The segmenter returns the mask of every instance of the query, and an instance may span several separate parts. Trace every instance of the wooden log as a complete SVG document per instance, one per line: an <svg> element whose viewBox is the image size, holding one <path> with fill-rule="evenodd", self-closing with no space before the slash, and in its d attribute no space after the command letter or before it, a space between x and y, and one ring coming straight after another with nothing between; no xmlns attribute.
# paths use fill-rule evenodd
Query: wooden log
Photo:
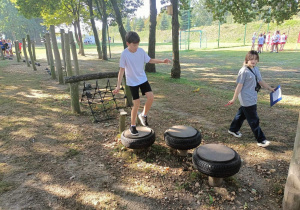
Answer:
<svg viewBox="0 0 300 210"><path fill-rule="evenodd" d="M66 65L65 67L67 72L67 76L73 76L72 69L71 59L70 48L69 37L68 33L65 33L63 34L65 42L64 44L64 48Z"/></svg>
<svg viewBox="0 0 300 210"><path fill-rule="evenodd" d="M15 41L15 52L17 60L17 62L20 62L20 57L18 56L19 52L19 42L17 41Z"/></svg>
<svg viewBox="0 0 300 210"><path fill-rule="evenodd" d="M78 89L79 84L78 82L76 83L72 83L68 84L70 85L71 103L71 106L73 114L74 113L78 113L82 112L80 111L79 94L79 87Z"/></svg>
<svg viewBox="0 0 300 210"><path fill-rule="evenodd" d="M72 54L73 60L75 71L75 75L79 75L80 74L79 69L78 59L76 50L76 46L73 35L72 31L70 31L69 34L69 38Z"/></svg>
<svg viewBox="0 0 300 210"><path fill-rule="evenodd" d="M30 37L31 36L27 35L28 46L28 50L30 58L32 65L34 71L38 71L37 70L34 59L33 55L32 48L31 49L32 45L31 42Z"/></svg>
<svg viewBox="0 0 300 210"><path fill-rule="evenodd" d="M56 38L54 25L50 25L50 34L52 42L54 54L55 60L56 70L58 74L59 85L60 84L64 84L64 81L62 68L60 55L57 43L57 39Z"/></svg>
<svg viewBox="0 0 300 210"><path fill-rule="evenodd" d="M74 76L69 77L65 77L65 83L73 83L83 81L98 79L109 78L117 78L119 72L100 72L102 73L89 74Z"/></svg>
<svg viewBox="0 0 300 210"><path fill-rule="evenodd" d="M26 47L26 42L25 38L22 39L23 45L23 51L25 59L25 61L28 67L30 67L30 65L28 59Z"/></svg>
<svg viewBox="0 0 300 210"><path fill-rule="evenodd" d="M0 49L1 59L4 60L5 60L5 59L2 49Z"/></svg>
<svg viewBox="0 0 300 210"><path fill-rule="evenodd" d="M300 208L300 113L299 111L299 116L297 128L295 141L294 145L293 156L291 160L287 179L284 192L283 205L283 210L299 210Z"/></svg>
<svg viewBox="0 0 300 210"><path fill-rule="evenodd" d="M66 64L65 51L65 38L64 40L65 33L64 29L60 29L61 38L61 42L62 54L63 60L64 68L66 68Z"/></svg>
<svg viewBox="0 0 300 210"><path fill-rule="evenodd" d="M33 39L32 44L32 49L34 61L38 60L36 58L35 44L35 41Z"/></svg>
<svg viewBox="0 0 300 210"><path fill-rule="evenodd" d="M50 67L50 64L51 66L50 61L49 55L48 48L46 40L46 36L45 38L46 34L44 37L44 43L46 52L47 62ZM50 33L49 35L49 42L50 40ZM51 46L51 41L50 44ZM51 51L52 53L52 50Z"/></svg>
<svg viewBox="0 0 300 210"><path fill-rule="evenodd" d="M48 33L46 33L45 36L45 44L47 52L47 56L49 57L49 61L50 65L49 63L51 73L51 77L52 79L56 79L56 76L54 64L54 60L52 50L50 38L50 34Z"/></svg>

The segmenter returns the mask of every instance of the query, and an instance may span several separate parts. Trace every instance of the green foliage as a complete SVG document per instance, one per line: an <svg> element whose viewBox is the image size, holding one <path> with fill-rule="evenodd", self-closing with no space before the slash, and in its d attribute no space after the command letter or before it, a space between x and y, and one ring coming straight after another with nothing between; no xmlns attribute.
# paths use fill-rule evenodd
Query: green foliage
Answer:
<svg viewBox="0 0 300 210"><path fill-rule="evenodd" d="M140 19L137 19L136 30L138 31L142 31L145 25L144 24L144 20L142 18L138 18Z"/></svg>
<svg viewBox="0 0 300 210"><path fill-rule="evenodd" d="M160 30L165 30L169 29L171 24L170 25L170 20L168 20L168 17L166 13L163 13L162 16L161 21L159 25L160 25Z"/></svg>
<svg viewBox="0 0 300 210"><path fill-rule="evenodd" d="M209 10L213 13L214 20L218 20L225 23L225 13L230 12L233 16L236 23L246 24L252 21L258 16L266 22L277 22L277 24L280 24L286 20L290 19L293 15L295 15L299 12L298 4L295 0L284 0L286 1L278 0L271 0L273 1L265 0L254 0L250 1L238 0L206 0L206 5Z"/></svg>
<svg viewBox="0 0 300 210"><path fill-rule="evenodd" d="M41 27L42 20L40 19L27 19L22 15L20 14L13 3L8 0L4 0L1 2L0 9L0 34L5 34L5 37L14 40L20 40L28 34L35 40L39 40L40 38L40 34L44 32L46 27L42 26Z"/></svg>

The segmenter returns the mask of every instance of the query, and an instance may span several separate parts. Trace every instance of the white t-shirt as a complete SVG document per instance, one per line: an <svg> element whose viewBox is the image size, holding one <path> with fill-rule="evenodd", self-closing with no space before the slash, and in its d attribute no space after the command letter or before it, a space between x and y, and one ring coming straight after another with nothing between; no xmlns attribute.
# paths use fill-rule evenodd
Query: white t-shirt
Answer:
<svg viewBox="0 0 300 210"><path fill-rule="evenodd" d="M285 43L286 41L286 35L284 34L282 35L281 36L281 41L279 42Z"/></svg>
<svg viewBox="0 0 300 210"><path fill-rule="evenodd" d="M138 48L136 52L132 53L128 49L127 47L121 54L120 63L119 67L124 68L125 68L126 85L131 86L136 86L141 84L147 81L147 77L144 68L145 63L149 62L151 58L148 55L142 48Z"/></svg>
<svg viewBox="0 0 300 210"><path fill-rule="evenodd" d="M252 43L255 43L256 37L256 35L253 35L252 39Z"/></svg>

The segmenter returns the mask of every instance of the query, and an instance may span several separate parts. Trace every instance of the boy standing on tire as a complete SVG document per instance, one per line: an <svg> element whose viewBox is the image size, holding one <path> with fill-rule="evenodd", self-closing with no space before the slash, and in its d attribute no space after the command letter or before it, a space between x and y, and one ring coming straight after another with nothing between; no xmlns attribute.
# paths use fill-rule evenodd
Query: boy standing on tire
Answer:
<svg viewBox="0 0 300 210"><path fill-rule="evenodd" d="M141 48L139 48L140 37L136 32L130 31L126 35L125 39L128 47L121 53L120 64L120 68L118 78L117 86L113 92L114 93L118 93L119 91L123 76L125 71L126 83L130 89L133 99L133 107L131 113L131 122L130 131L132 135L138 135L138 132L136 128L136 120L138 109L140 105L139 93L139 89L141 89L142 95L146 95L147 99L142 113L138 116L143 126L148 126L147 117L148 112L153 102L154 96L150 85L147 78L144 68L145 63L168 63L172 62L168 59L161 60L155 59L150 58L146 52Z"/></svg>
<svg viewBox="0 0 300 210"><path fill-rule="evenodd" d="M236 137L241 137L242 135L239 131L245 119L247 120L255 137L257 141L257 145L261 147L267 147L271 142L267 141L265 136L259 125L259 119L257 113L257 94L261 86L271 91L274 91L274 88L270 87L267 83L263 81L259 69L255 66L259 61L259 56L257 52L252 50L247 53L245 59L244 66L240 70L238 74L237 82L237 86L235 90L233 98L228 102L228 106L229 105L233 104L236 99L238 98L240 102L241 106L238 111L232 122L228 131L231 134Z"/></svg>

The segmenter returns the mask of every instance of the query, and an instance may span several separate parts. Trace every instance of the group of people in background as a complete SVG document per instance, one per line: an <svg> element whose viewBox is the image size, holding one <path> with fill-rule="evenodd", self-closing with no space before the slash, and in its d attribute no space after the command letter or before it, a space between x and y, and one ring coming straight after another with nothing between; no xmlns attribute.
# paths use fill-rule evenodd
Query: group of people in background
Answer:
<svg viewBox="0 0 300 210"><path fill-rule="evenodd" d="M4 40L5 39L0 39L0 46L4 56L10 57L8 56L13 56L12 47L12 43L10 39Z"/></svg>
<svg viewBox="0 0 300 210"><path fill-rule="evenodd" d="M259 34L258 39L255 31L252 37L252 45L251 50L255 50L255 43L257 38L258 40L258 44L257 51L258 53L262 53L263 51L264 44L266 44L266 51L269 51L269 49L271 53L275 52L278 53L278 51L283 51L287 40L287 36L284 32L281 36L280 31L275 31L273 35L271 37L271 32L267 32L269 33L266 36L265 32ZM280 49L279 47L280 44Z"/></svg>

